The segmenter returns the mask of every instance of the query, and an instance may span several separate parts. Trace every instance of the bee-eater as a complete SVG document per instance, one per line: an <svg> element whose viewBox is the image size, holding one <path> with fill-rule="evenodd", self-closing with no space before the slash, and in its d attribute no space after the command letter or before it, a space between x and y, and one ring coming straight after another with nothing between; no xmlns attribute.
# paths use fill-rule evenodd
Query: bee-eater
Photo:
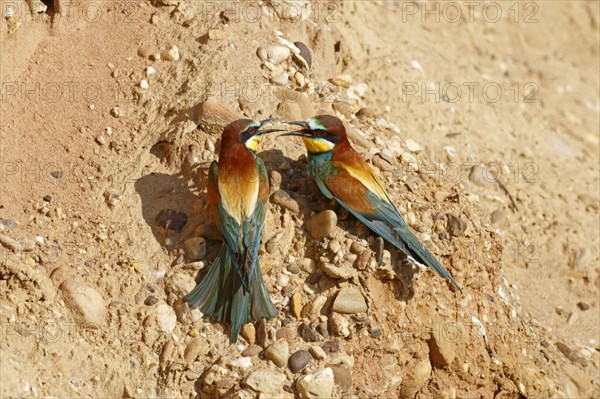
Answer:
<svg viewBox="0 0 600 399"><path fill-rule="evenodd" d="M437 274L448 279L460 290L460 288L451 276L409 228L390 199L383 185L372 169L352 147L347 138L345 127L340 119L329 115L322 115L309 118L305 121L288 123L300 126L304 129L282 135L292 135L302 137L308 153L308 160L311 171L321 192L329 199L334 199L343 207L373 231L407 255L432 268Z"/></svg>
<svg viewBox="0 0 600 399"><path fill-rule="evenodd" d="M207 187L209 207L217 227L221 233L224 241L219 253L201 282L183 298L191 308L199 307L204 314L231 325L231 343L236 341L242 325L252 320L273 318L278 313L270 299L265 286L258 259L258 252L264 223L266 204L269 193L269 188L267 172L262 159L255 154L264 134L281 130L269 129L261 129L270 119L262 122L246 119L240 119L226 126L222 135L218 161L213 161L210 167Z"/></svg>

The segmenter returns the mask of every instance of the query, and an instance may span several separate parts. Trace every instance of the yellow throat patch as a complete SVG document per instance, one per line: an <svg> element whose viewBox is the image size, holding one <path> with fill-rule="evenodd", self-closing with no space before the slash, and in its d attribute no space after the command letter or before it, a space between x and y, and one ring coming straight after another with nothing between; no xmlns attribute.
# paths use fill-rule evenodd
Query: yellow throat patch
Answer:
<svg viewBox="0 0 600 399"><path fill-rule="evenodd" d="M260 143L262 139L262 135L256 135L247 140L245 144L247 148L254 152L256 152Z"/></svg>
<svg viewBox="0 0 600 399"><path fill-rule="evenodd" d="M332 151L335 145L332 143L324 139L303 137L303 140L308 152L313 153L322 153Z"/></svg>

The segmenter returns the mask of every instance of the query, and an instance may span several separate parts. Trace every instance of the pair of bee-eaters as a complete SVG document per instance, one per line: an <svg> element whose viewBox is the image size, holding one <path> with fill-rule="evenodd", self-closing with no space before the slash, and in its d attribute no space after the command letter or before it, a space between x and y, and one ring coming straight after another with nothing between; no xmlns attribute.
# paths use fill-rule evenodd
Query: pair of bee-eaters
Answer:
<svg viewBox="0 0 600 399"><path fill-rule="evenodd" d="M224 239L220 252L203 279L184 299L192 308L199 307L203 313L232 326L230 341L235 342L242 325L252 320L273 318L278 312L269 297L262 276L258 260L258 254L269 191L267 171L263 162L256 152L263 135L283 130L264 128L271 120L261 122L242 118L226 126L222 135L218 162L214 161L210 167L207 191L209 204L214 220ZM451 276L411 231L391 201L384 187L371 168L351 146L342 121L332 115L313 116L306 121L288 123L300 126L301 130L284 134L302 137L308 153L308 160L311 171L321 192L329 199L333 199L373 231L407 255L430 267L441 276L447 278L460 289Z"/></svg>

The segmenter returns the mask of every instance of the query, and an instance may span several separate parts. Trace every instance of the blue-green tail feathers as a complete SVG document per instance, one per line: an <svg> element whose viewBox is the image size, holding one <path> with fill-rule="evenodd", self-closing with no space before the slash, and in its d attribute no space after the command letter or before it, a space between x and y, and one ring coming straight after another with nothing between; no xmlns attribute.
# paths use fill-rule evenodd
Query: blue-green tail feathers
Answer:
<svg viewBox="0 0 600 399"><path fill-rule="evenodd" d="M241 326L249 322L253 319L270 318L276 316L277 310L271 301L265 287L260 268L257 264L250 280L250 290L246 289L234 266L234 258L225 245L223 245L217 257L202 280L191 292L184 296L183 300L188 303L191 308L200 308L204 315L210 316L219 321L231 324L231 331L230 342L236 342Z"/></svg>

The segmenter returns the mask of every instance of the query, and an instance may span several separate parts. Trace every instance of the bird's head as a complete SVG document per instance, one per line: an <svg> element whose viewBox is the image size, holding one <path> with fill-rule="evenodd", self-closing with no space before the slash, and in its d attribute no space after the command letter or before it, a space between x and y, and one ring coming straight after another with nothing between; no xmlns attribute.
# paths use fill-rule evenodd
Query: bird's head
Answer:
<svg viewBox="0 0 600 399"><path fill-rule="evenodd" d="M264 126L274 121L274 119L269 119L261 121L258 121L250 119L239 119L226 126L224 132L224 137L227 137L232 140L236 140L240 143L244 145L252 152L256 152L264 134L283 131L278 129L265 129Z"/></svg>
<svg viewBox="0 0 600 399"><path fill-rule="evenodd" d="M322 153L332 151L337 144L347 140L345 128L341 120L333 116L327 115L309 117L306 121L292 122L287 123L302 127L302 129L294 132L284 134L281 136L289 135L302 137L305 145L309 153Z"/></svg>

